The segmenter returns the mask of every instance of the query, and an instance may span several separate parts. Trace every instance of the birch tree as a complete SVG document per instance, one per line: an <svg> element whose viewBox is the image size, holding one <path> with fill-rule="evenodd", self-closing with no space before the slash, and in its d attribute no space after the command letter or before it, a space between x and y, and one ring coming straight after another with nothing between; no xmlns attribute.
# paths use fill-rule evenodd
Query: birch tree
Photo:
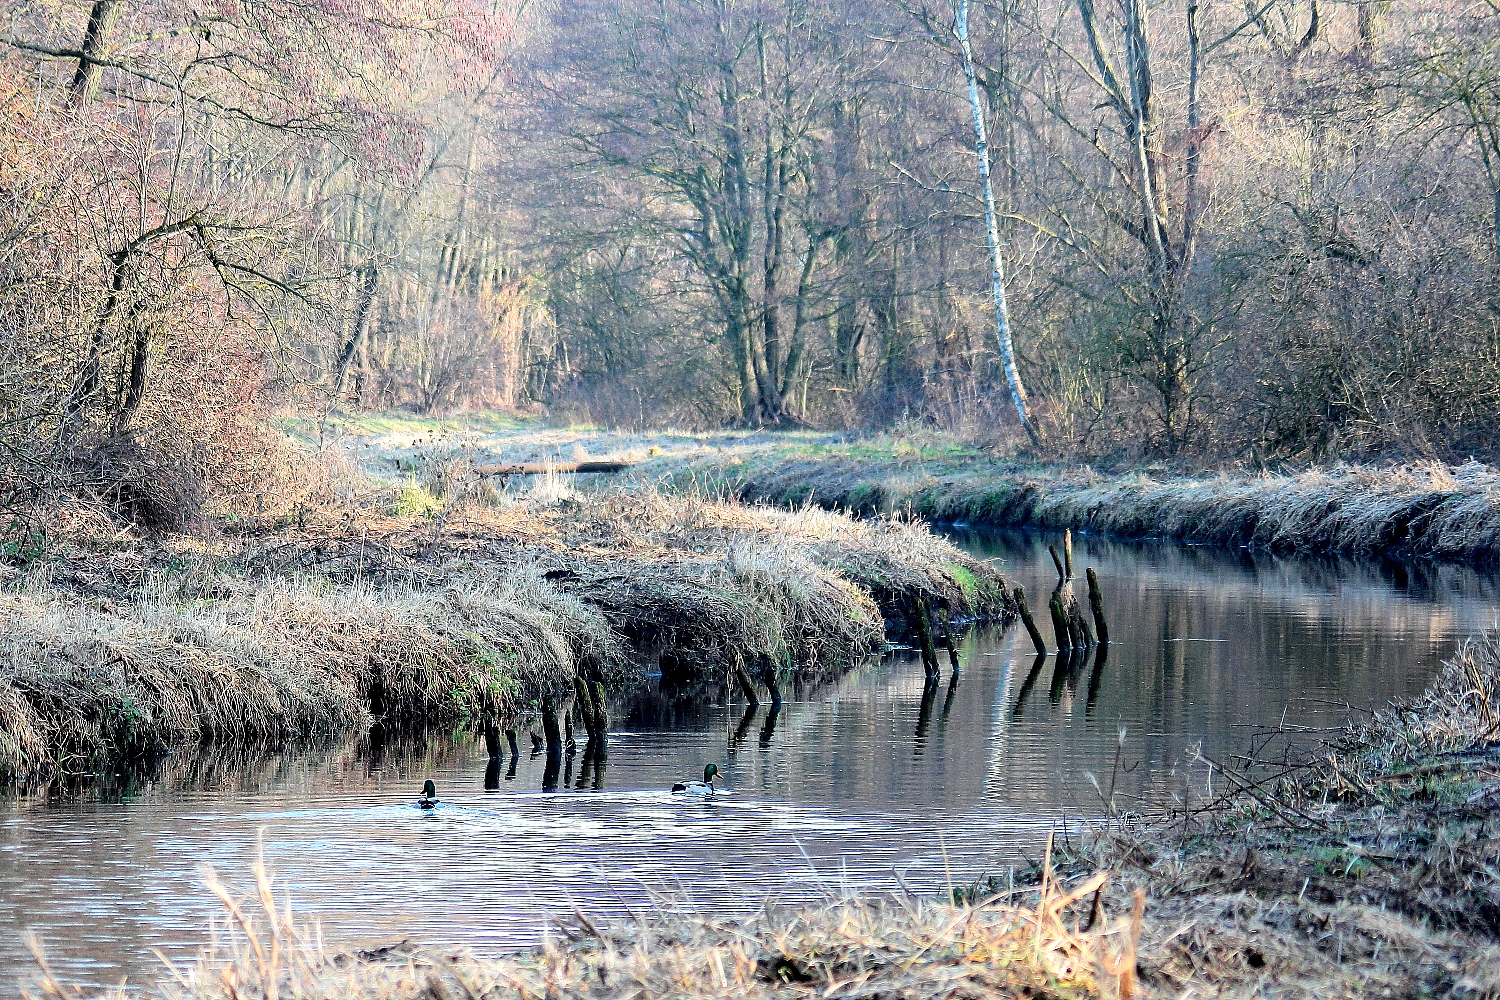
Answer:
<svg viewBox="0 0 1500 1000"><path fill-rule="evenodd" d="M1031 415L1029 403L1017 366L1005 285L1005 267L998 223L985 118L986 110L981 99L969 32L969 0L959 0L954 11L954 32L960 48L972 119L987 241L991 259L991 283L998 345L1004 372L1011 399L1021 425L1034 445L1041 445L1041 436Z"/></svg>

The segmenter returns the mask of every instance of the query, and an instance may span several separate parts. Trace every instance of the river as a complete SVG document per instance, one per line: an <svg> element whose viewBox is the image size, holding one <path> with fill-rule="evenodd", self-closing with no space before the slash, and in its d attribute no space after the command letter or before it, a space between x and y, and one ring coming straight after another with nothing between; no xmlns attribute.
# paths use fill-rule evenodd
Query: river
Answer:
<svg viewBox="0 0 1500 1000"><path fill-rule="evenodd" d="M148 774L112 775L9 794L0 802L0 976L7 984L32 977L23 932L34 932L64 979L89 984L150 982L161 975L154 949L178 960L196 955L220 906L202 884L205 865L242 891L259 842L280 890L334 942L368 946L407 939L497 953L538 943L576 909L600 921L667 905L724 914L856 890L937 892L1036 858L1047 831L1106 810L1151 812L1203 791L1206 769L1194 756L1233 757L1271 729L1303 747L1370 707L1420 692L1463 636L1492 623L1497 581L1467 567L1299 558L1079 536L1076 562L1099 570L1113 638L1105 661L1037 662L1023 629L974 628L962 641L960 677L924 690L922 667L909 649L877 656L827 687L798 693L773 717L768 707L676 705L651 684L616 709L604 771L570 760L557 792L542 792L544 758L526 753L487 775L482 745L467 737L347 734L276 753L175 754ZM974 554L992 558L1041 605L1056 577L1042 535L958 531L954 536ZM669 793L673 781L699 776L707 761L720 765L722 792L705 801ZM445 806L426 814L411 804L426 777L435 779Z"/></svg>

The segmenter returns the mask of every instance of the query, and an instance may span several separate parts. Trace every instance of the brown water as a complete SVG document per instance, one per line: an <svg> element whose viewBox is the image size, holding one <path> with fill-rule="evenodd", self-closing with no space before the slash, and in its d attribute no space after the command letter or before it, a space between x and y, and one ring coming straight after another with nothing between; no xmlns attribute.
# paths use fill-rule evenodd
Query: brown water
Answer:
<svg viewBox="0 0 1500 1000"><path fill-rule="evenodd" d="M829 687L799 696L776 716L735 705L685 708L648 689L617 715L606 770L581 774L575 758L553 792L542 792L545 758L523 756L487 778L482 749L468 738L382 740L365 733L313 749L241 759L179 755L152 773L12 795L0 803L0 983L30 976L21 931L35 930L64 974L82 982L149 981L159 976L153 948L178 958L194 955L218 906L201 886L204 864L243 887L258 836L280 887L336 941L366 945L408 938L495 953L535 943L575 907L601 918L664 904L736 913L772 897L790 901L860 889L930 892L1026 861L1062 816L1097 815L1112 780L1119 808L1154 809L1203 779L1188 750L1219 756L1242 752L1256 730L1283 725L1306 743L1356 710L1420 691L1461 636L1491 623L1495 581L1465 568L1278 559L1239 552L1079 539L1078 563L1098 567L1109 605L1113 641L1106 662L1036 663L1023 631L976 630L963 641L961 678L925 692L921 668L905 650L877 658ZM961 536L971 551L1003 559L1005 572L1040 604L1054 579L1043 538L1017 534ZM706 761L719 762L727 792L705 802L667 793L673 780L697 776ZM436 779L446 807L425 814L411 806L423 778Z"/></svg>

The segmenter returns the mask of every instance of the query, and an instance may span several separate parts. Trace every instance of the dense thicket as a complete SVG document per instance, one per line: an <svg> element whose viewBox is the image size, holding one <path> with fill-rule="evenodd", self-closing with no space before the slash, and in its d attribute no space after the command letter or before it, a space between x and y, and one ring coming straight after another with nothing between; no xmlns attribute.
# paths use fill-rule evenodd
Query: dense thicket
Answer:
<svg viewBox="0 0 1500 1000"><path fill-rule="evenodd" d="M318 378L331 390L343 389L354 358L372 350L371 326L397 323L410 262L430 255L463 224L461 184L444 174L466 113L495 83L506 25L483 4L456 0L439 8L406 0L221 0L213 3L42 0L8 5L0 21L0 487L0 501L70 490L102 496L142 520L170 525L217 497L245 500L273 469L257 419L278 387ZM470 340L490 332L448 317L482 315L497 283L487 276L456 289L458 269L450 264L448 283L425 283L430 321L410 328L430 340L461 324ZM424 369L407 391L432 394L443 377Z"/></svg>
<svg viewBox="0 0 1500 1000"><path fill-rule="evenodd" d="M1056 454L1314 458L1353 453L1491 454L1500 411L1500 14L1492 0L1177 0L1149 7L1136 0L602 0L512 8L483 0L91 0L39 0L8 5L0 26L0 465L11 496L66 487L104 492L139 515L169 521L207 495L248 494L263 471L254 418L267 404L540 408L616 423L873 425L909 417L1010 435L1016 426L1002 375L971 103L955 22L967 10L1015 347L1046 450Z"/></svg>

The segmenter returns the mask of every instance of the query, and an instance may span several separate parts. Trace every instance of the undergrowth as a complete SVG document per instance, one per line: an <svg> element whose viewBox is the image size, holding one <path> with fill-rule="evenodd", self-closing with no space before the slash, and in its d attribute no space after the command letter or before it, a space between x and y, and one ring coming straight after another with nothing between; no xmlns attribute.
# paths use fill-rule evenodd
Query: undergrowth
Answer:
<svg viewBox="0 0 1500 1000"><path fill-rule="evenodd" d="M1148 894L1151 916L1141 944L1143 982L1161 995L1356 997L1500 997L1500 692L1500 632L1467 641L1425 694L1409 703L1393 705L1301 760L1267 752L1270 743L1241 761L1198 760L1203 789L1161 817L1115 816L1060 866L1079 874L1105 867L1118 873L1100 902L1106 912L1120 912L1136 889Z"/></svg>

